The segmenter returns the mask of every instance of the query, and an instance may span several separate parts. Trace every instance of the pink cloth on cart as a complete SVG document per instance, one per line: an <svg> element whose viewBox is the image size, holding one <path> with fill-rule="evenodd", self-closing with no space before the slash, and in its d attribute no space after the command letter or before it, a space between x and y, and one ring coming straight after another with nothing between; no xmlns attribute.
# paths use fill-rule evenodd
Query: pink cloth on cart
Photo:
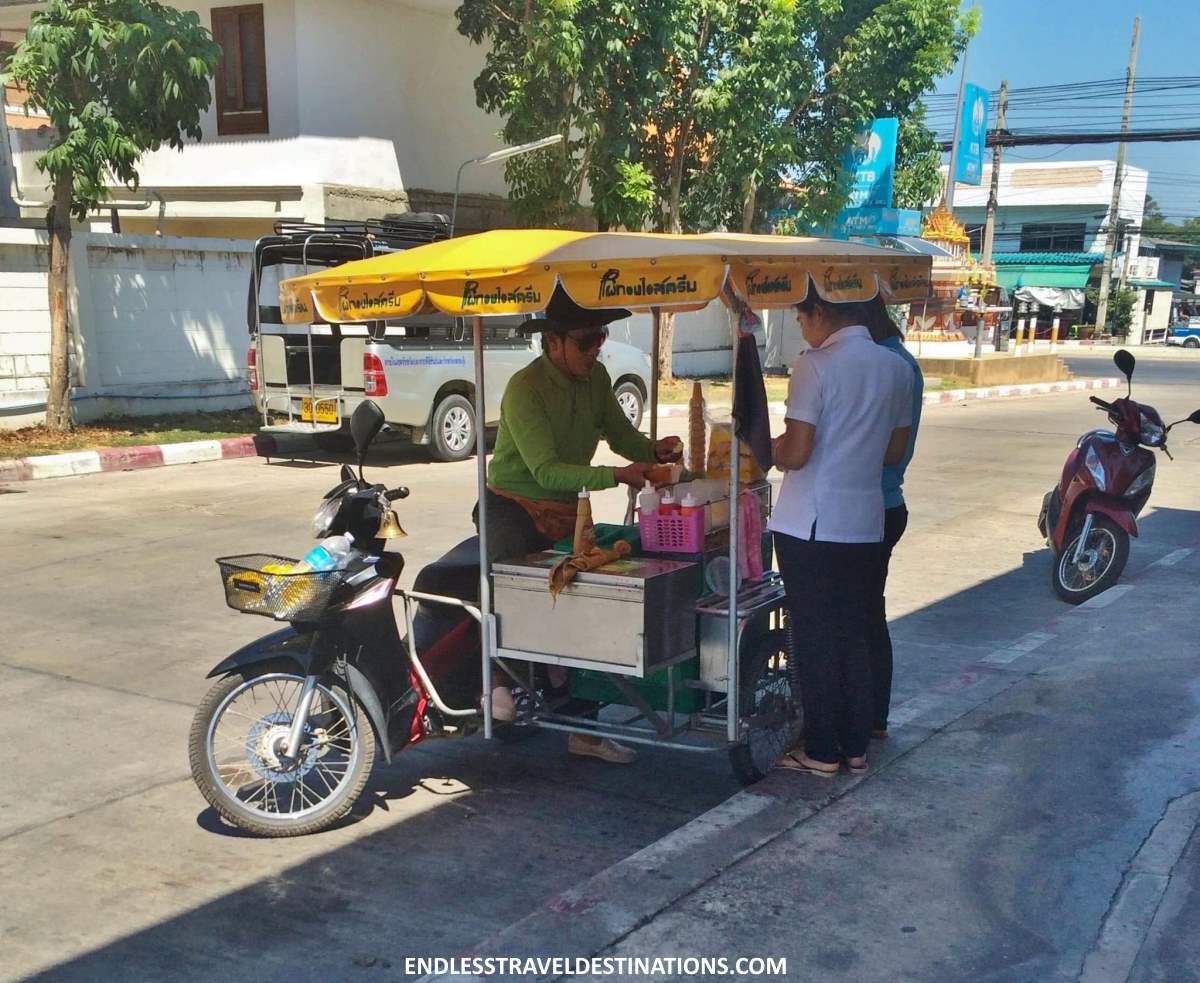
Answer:
<svg viewBox="0 0 1200 983"><path fill-rule="evenodd" d="M764 574L761 548L762 526L759 497L751 491L742 491L739 497L739 506L738 569L740 579L744 582L752 582L760 580Z"/></svg>

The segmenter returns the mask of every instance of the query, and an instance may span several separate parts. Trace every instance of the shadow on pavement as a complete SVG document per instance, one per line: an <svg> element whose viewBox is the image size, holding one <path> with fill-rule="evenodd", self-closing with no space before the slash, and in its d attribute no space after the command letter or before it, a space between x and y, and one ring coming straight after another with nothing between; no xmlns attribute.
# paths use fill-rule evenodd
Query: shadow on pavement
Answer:
<svg viewBox="0 0 1200 983"><path fill-rule="evenodd" d="M342 829L325 833L330 849L187 911L169 915L153 926L60 964L34 978L48 980L143 979L265 981L341 980L369 968L389 979L402 977L404 956L457 954L542 905L547 898L622 859L724 800L737 789L724 754L686 755L649 749L628 769L566 758L562 735L545 732L517 745L487 746L480 740L429 742L404 753L391 765L378 767L367 794ZM895 706L914 696L966 687L979 674L982 655L1048 624L1069 610L1049 588L1049 550L1026 552L1021 566L893 621L897 655ZM1136 581L1150 563L1175 549L1200 545L1200 513L1166 509L1150 513L1131 552L1126 581ZM208 809L196 819L200 827L244 856L256 842L227 827ZM961 874L987 882L989 868L977 865ZM991 727L1029 727L1016 717ZM369 821L374 830L354 838L354 829ZM160 887L162 907L171 906L171 895ZM285 855L287 847L272 842L274 855ZM311 836L296 853L313 849ZM810 797L828 796L825 785Z"/></svg>

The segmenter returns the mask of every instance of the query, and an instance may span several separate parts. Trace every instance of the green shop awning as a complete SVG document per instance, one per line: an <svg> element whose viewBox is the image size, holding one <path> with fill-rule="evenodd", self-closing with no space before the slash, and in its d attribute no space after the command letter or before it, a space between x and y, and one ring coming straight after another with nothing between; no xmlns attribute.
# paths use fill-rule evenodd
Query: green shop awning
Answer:
<svg viewBox="0 0 1200 983"><path fill-rule="evenodd" d="M1080 289L1086 287L1093 267L1104 258L1099 254L1089 253L999 253L993 255L998 284L1012 291L1019 284L1028 287L1058 287Z"/></svg>

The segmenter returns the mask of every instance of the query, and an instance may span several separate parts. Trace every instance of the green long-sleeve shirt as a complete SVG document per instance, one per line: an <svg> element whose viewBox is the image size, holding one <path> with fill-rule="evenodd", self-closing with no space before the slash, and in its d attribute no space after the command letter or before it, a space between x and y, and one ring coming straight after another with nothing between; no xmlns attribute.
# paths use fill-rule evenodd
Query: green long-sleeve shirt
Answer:
<svg viewBox="0 0 1200 983"><path fill-rule="evenodd" d="M491 487L536 500L571 500L583 487L594 491L615 487L614 467L589 465L602 436L616 453L632 461L655 461L653 442L634 428L617 403L607 370L598 362L587 379L572 379L556 367L544 353L512 377L502 398L500 427L488 474Z"/></svg>

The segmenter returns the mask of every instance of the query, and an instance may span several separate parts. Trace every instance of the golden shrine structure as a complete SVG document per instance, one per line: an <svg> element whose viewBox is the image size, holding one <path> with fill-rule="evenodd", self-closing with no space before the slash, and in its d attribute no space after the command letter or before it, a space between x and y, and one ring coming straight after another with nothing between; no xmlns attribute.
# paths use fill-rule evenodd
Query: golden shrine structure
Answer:
<svg viewBox="0 0 1200 983"><path fill-rule="evenodd" d="M971 256L969 237L964 227L944 205L940 205L925 218L921 238L939 247L945 255L934 255L932 268L933 298L926 303L913 303L910 308L907 338L914 341L961 341L967 338L964 327L973 338L976 325L982 317L985 329L993 327L994 316L982 312L983 308L995 305L998 289L994 266L983 266Z"/></svg>

